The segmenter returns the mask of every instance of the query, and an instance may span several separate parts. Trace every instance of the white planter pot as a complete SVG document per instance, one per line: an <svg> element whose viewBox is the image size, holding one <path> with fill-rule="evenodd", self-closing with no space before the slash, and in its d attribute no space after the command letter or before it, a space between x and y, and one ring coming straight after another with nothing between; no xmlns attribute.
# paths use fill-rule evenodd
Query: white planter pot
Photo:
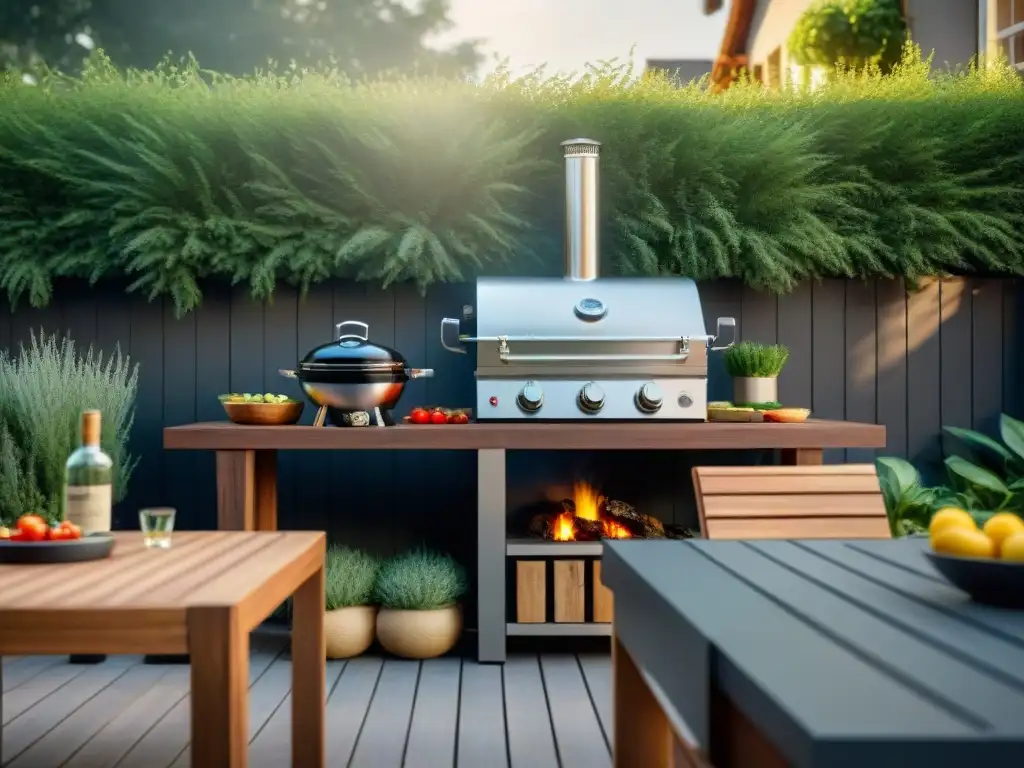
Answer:
<svg viewBox="0 0 1024 768"><path fill-rule="evenodd" d="M350 658L361 654L367 650L374 640L377 608L373 606L353 606L326 612L324 616L324 631L327 658L334 659Z"/></svg>
<svg viewBox="0 0 1024 768"><path fill-rule="evenodd" d="M460 637L462 629L462 615L460 606L454 605L439 609L421 611L381 608L377 616L377 638L383 648L396 656L413 659L426 659L440 656L452 649Z"/></svg>
<svg viewBox="0 0 1024 768"><path fill-rule="evenodd" d="M778 402L778 382L776 377L735 377L733 381L733 403L738 405L747 404L772 403Z"/></svg>

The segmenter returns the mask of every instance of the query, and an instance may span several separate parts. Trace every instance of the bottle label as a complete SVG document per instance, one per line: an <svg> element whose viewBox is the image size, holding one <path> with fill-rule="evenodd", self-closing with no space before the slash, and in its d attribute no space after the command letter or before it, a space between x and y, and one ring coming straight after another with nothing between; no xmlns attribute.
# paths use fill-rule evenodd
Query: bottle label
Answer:
<svg viewBox="0 0 1024 768"><path fill-rule="evenodd" d="M112 523L112 487L109 483L104 485L68 486L65 513L67 520L79 526L84 534L99 532L110 532Z"/></svg>

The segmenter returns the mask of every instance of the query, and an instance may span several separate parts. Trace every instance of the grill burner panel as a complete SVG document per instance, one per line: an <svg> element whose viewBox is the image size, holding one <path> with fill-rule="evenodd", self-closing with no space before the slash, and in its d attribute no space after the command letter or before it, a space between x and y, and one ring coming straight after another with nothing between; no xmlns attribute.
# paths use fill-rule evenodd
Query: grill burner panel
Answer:
<svg viewBox="0 0 1024 768"><path fill-rule="evenodd" d="M476 414L478 418L498 420L519 420L535 418L547 421L595 419L606 421L611 420L704 421L706 414L706 382L703 378L674 377L654 379L601 379L582 381L574 379L540 380L498 379L478 380ZM586 386L596 384L604 394L603 407L595 411L581 405L581 392ZM652 395L653 385L661 392L662 405L654 411L643 410L647 399L640 396L642 390ZM542 395L540 405L532 409L538 394Z"/></svg>

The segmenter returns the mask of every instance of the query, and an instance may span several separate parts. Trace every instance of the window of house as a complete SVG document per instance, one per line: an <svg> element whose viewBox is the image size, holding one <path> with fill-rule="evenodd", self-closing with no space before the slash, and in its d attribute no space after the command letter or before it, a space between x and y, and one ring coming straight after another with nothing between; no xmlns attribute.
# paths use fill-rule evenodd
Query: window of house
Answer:
<svg viewBox="0 0 1024 768"><path fill-rule="evenodd" d="M1024 72L1024 0L996 0L996 38L1001 50L1017 69Z"/></svg>
<svg viewBox="0 0 1024 768"><path fill-rule="evenodd" d="M781 47L775 49L767 58L767 72L766 85L770 88L777 89L781 88L782 83L781 60Z"/></svg>

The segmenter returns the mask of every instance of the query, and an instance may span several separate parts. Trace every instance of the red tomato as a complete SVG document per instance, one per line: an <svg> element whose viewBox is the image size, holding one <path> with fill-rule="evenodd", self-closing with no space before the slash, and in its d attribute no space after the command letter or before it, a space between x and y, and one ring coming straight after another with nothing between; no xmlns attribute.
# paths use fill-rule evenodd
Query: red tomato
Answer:
<svg viewBox="0 0 1024 768"><path fill-rule="evenodd" d="M430 424L446 424L448 421L448 417L443 411L437 410L430 414Z"/></svg>
<svg viewBox="0 0 1024 768"><path fill-rule="evenodd" d="M21 530L14 530L10 532L9 540L13 542L20 541L29 541Z"/></svg>
<svg viewBox="0 0 1024 768"><path fill-rule="evenodd" d="M61 525L49 528L47 539L54 541L60 541L69 539L70 529Z"/></svg>
<svg viewBox="0 0 1024 768"><path fill-rule="evenodd" d="M469 418L467 414L463 412L455 412L448 417L448 423L455 424L466 424L469 422Z"/></svg>
<svg viewBox="0 0 1024 768"><path fill-rule="evenodd" d="M414 408L410 414L410 422L416 424L429 424L431 420L431 417L428 411L423 408Z"/></svg>
<svg viewBox="0 0 1024 768"><path fill-rule="evenodd" d="M41 541L46 539L49 528L45 520L40 515L23 515L17 522L17 527L21 535L20 539L30 541Z"/></svg>
<svg viewBox="0 0 1024 768"><path fill-rule="evenodd" d="M75 540L81 538L81 531L80 527L73 523L65 520L61 523L60 528L65 531L65 538L69 540Z"/></svg>

